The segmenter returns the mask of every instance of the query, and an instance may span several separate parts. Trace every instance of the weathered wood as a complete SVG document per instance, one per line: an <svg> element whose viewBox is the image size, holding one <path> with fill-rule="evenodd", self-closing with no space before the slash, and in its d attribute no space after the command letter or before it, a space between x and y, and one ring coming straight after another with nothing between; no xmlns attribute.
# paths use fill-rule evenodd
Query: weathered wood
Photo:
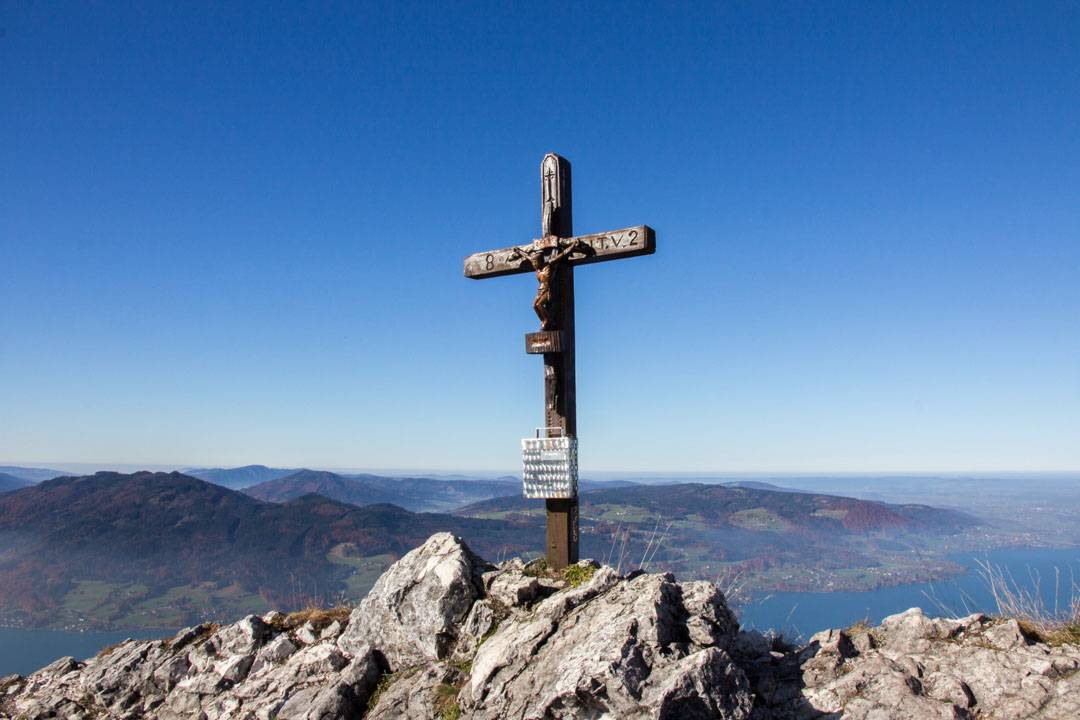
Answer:
<svg viewBox="0 0 1080 720"><path fill-rule="evenodd" d="M549 499L545 500L547 517L546 530L546 559L549 567L560 570L578 561L579 515L578 499Z"/></svg>
<svg viewBox="0 0 1080 720"><path fill-rule="evenodd" d="M541 332L528 333L525 335L526 347L527 354L540 354L561 352L563 347L563 333L560 331L539 331Z"/></svg>
<svg viewBox="0 0 1080 720"><path fill-rule="evenodd" d="M575 319L574 310L574 267L566 264L553 277L551 291L551 307L554 329L561 333L562 351L544 354L545 402L545 428L561 428L564 435L576 437ZM542 212L541 237L572 237L572 187L570 162L554 154L547 154L541 164ZM546 554L549 567L559 570L578 561L579 547L578 524L578 499L547 501L547 543Z"/></svg>
<svg viewBox="0 0 1080 720"><path fill-rule="evenodd" d="M622 229L567 238L571 241L579 240L586 248L569 256L566 262L570 265L577 266L606 261L651 254L655 253L655 231L647 226L642 225ZM467 278L480 279L529 272L533 269L520 255L514 255L515 247L523 251L550 246L550 236L535 239L529 244L472 254L464 260L464 273Z"/></svg>
<svg viewBox="0 0 1080 720"><path fill-rule="evenodd" d="M556 154L547 154L541 164L542 221L540 238L529 244L474 254L465 259L464 272L467 277L478 279L528 272L537 274L538 289L533 308L541 322L541 332L526 334L526 352L544 355L545 427L559 429L564 436L576 437L576 396L574 294L574 268L579 265L650 254L655 251L655 232L645 225L576 237L572 233L572 192L570 163ZM546 551L548 565L557 571L578 561L579 550L578 498L558 499L549 497L546 501L547 518Z"/></svg>

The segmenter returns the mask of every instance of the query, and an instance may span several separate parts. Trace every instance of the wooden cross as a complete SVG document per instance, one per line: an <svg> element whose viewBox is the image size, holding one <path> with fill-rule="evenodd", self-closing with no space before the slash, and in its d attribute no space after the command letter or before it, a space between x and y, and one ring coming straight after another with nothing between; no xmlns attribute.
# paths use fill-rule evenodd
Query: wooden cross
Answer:
<svg viewBox="0 0 1080 720"><path fill-rule="evenodd" d="M526 334L526 352L544 355L545 411L545 428L559 428L565 436L577 437L576 411L574 296L574 268L579 265L649 254L655 252L655 232L646 225L574 237L572 228L571 169L568 160L549 152L541 163L542 214L541 237L528 244L473 254L464 260L464 273L467 278L481 279L535 271L540 284L534 307L541 321L541 332ZM547 560L549 567L560 570L579 560L578 499L547 499Z"/></svg>

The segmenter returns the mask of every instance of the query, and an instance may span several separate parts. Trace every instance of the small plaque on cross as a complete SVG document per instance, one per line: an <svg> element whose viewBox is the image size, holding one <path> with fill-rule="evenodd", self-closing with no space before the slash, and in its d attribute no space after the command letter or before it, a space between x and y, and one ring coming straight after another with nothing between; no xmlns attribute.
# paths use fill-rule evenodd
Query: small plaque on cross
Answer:
<svg viewBox="0 0 1080 720"><path fill-rule="evenodd" d="M541 354L557 352L561 352L563 348L563 333L559 331L541 331L539 332L527 333L525 337L526 343L526 352L529 354Z"/></svg>

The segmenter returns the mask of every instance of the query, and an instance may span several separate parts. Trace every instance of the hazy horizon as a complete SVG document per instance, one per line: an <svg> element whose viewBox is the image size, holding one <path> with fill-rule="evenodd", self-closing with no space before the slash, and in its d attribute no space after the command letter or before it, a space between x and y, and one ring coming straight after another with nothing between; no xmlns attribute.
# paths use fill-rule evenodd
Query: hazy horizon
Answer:
<svg viewBox="0 0 1080 720"><path fill-rule="evenodd" d="M648 470L615 470L582 468L582 476L594 479L627 479L631 478L652 479L718 480L748 478L779 478L801 479L834 478L871 479L914 478L1017 479L1080 480L1080 470L1012 471L965 470L959 471L919 470L815 471L796 471L704 470L692 471ZM165 472L206 469L227 469L255 466L326 471L344 474L361 473L391 476L421 475L440 476L462 476L484 478L520 474L520 468L489 469L463 468L430 468L347 466L331 466L307 463L271 464L259 462L236 464L190 463L102 463L16 461L0 460L0 467L14 467L51 469L84 474L100 471L113 471L127 473L141 471Z"/></svg>

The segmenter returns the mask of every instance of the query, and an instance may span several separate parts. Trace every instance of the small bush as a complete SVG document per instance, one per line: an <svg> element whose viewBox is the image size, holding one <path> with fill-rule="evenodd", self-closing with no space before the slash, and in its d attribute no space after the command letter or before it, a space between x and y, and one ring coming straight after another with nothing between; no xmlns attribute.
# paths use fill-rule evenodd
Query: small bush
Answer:
<svg viewBox="0 0 1080 720"><path fill-rule="evenodd" d="M563 573L564 579L573 587L577 587L589 581L595 574L596 568L591 565L572 565L565 568Z"/></svg>

